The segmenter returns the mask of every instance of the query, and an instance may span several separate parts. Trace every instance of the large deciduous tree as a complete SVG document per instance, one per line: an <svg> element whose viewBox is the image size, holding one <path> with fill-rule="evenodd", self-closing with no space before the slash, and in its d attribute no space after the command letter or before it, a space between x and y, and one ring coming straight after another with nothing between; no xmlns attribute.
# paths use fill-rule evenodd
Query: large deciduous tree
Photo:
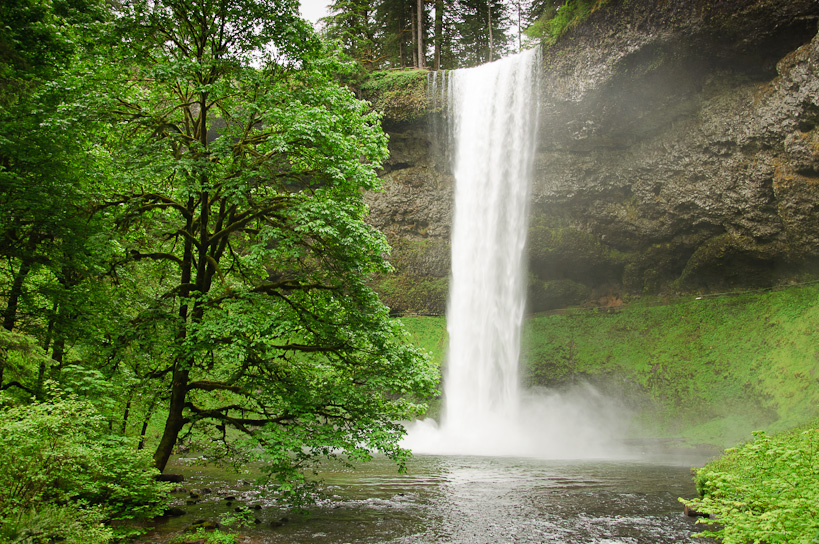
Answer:
<svg viewBox="0 0 819 544"><path fill-rule="evenodd" d="M413 400L433 393L436 374L426 357L405 342L402 333L366 282L372 273L388 270L384 237L365 223L362 191L379 187L375 169L386 156L386 140L376 115L333 80L333 73L341 68L298 17L296 0L131 0L121 8L122 72L113 106L121 122L121 160L116 193L103 207L117 216L123 255L119 277L152 277L153 302L132 322L143 334L167 342L165 357L153 357L138 369L141 378L167 386L165 425L153 459L161 471L184 430L197 429L226 452L240 441L265 459L267 468L284 484L300 477L300 467L317 456L342 454L362 460L378 450L401 462L407 454L398 444L404 430L396 421L414 414L420 406Z"/></svg>

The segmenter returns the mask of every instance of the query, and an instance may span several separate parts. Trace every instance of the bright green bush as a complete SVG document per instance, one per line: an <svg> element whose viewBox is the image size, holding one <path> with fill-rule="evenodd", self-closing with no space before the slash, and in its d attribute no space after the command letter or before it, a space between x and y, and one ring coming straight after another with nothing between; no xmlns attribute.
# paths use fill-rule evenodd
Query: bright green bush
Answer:
<svg viewBox="0 0 819 544"><path fill-rule="evenodd" d="M50 544L57 542L64 544L93 544L110 542L114 537L114 531L104 523L106 516L102 509L74 503L61 506L46 504L38 508L33 507L18 514L7 517L0 526L0 542L19 544Z"/></svg>
<svg viewBox="0 0 819 544"><path fill-rule="evenodd" d="M190 542L196 542L208 544L237 544L237 540L235 535L217 530L208 530L204 528L198 528L194 531L190 531L171 540L171 544L184 544Z"/></svg>
<svg viewBox="0 0 819 544"><path fill-rule="evenodd" d="M31 404L0 409L0 542L76 542L86 544L109 541L116 533L102 522L152 517L160 514L164 507L163 495L167 485L156 481L149 457L136 449L128 439L109 434L107 424L91 404L72 398L45 403L37 402Z"/></svg>
<svg viewBox="0 0 819 544"><path fill-rule="evenodd" d="M740 447L727 451L726 455L696 471L696 482L702 498L683 502L701 513L710 514L712 518L704 518L699 522L714 525L714 529L701 534L719 539L725 544L819 544L819 419L810 425L779 435L769 436L762 432L755 432L755 440Z"/></svg>

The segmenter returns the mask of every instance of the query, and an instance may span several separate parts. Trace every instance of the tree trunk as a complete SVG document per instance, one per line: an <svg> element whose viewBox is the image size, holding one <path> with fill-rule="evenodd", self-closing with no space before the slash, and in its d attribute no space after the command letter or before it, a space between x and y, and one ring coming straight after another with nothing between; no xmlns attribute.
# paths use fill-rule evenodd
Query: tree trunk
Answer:
<svg viewBox="0 0 819 544"><path fill-rule="evenodd" d="M494 52L492 24L491 9L491 0L487 0L487 20L488 24L489 44L489 48L488 61L491 62L494 60L493 57Z"/></svg>
<svg viewBox="0 0 819 544"><path fill-rule="evenodd" d="M13 330L16 323L17 311L19 299L22 295L23 287L26 278L31 269L32 260L28 259L23 259L17 273L15 274L13 283L7 300L7 304L3 316L3 328L9 331Z"/></svg>
<svg viewBox="0 0 819 544"><path fill-rule="evenodd" d="M186 398L189 375L189 371L179 367L191 364L187 361L180 361L173 374L171 397L168 415L162 437L154 455L154 462L156 467L160 472L164 471L166 465L175 445L179 434L185 423L183 412Z"/></svg>
<svg viewBox="0 0 819 544"><path fill-rule="evenodd" d="M158 470L163 471L175 445L179 433L184 425L183 413L188 381L188 369L180 367L189 363L177 360L174 365L170 404L163 434L154 454L155 465ZM190 285L192 276L193 250L193 244L191 238L186 236L183 261L180 277L180 293L182 301L187 301L191 291ZM186 328L188 321L188 303L182 302L178 312L181 324L176 340L181 343L187 337ZM194 199L191 195L187 202L188 218L186 222L186 232L191 233L193 225Z"/></svg>
<svg viewBox="0 0 819 544"><path fill-rule="evenodd" d="M423 23L424 7L424 0L417 0L417 42L418 68L425 68L425 56L423 43L424 27Z"/></svg>
<svg viewBox="0 0 819 544"><path fill-rule="evenodd" d="M14 280L8 296L6 308L3 314L3 328L9 331L13 330L16 323L17 311L19 300L22 294L24 282L31 269L32 260L28 259L23 259L17 273L14 277ZM0 356L0 386L2 388L4 371L8 358L5 349Z"/></svg>
<svg viewBox="0 0 819 544"><path fill-rule="evenodd" d="M128 421L130 413L131 405L132 403L133 391L129 391L128 396L124 410L122 421L121 429L121 433L124 437L126 434Z"/></svg>
<svg viewBox="0 0 819 544"><path fill-rule="evenodd" d="M365 68L370 72L374 70L375 66L375 52L374 47L375 41L375 37L373 29L373 25L371 22L371 10L365 9L362 15L363 20L362 22L365 29L367 44L364 57Z"/></svg>
<svg viewBox="0 0 819 544"><path fill-rule="evenodd" d="M517 0L517 13L518 19L517 23L518 31L518 52L519 54L522 50L522 6L520 0Z"/></svg>
<svg viewBox="0 0 819 544"><path fill-rule="evenodd" d="M185 231L191 234L186 238L182 271L180 279L182 300L187 300L193 290L204 296L210 288L210 269L208 252L210 245L209 227L210 215L210 193L205 189L200 195L199 216L197 220L199 228L197 244L197 264L195 285L191 288L191 280L193 276L193 256L194 246L191 238L193 234L194 200L190 197L188 203L189 213ZM175 362L168 415L162 437L154 455L155 467L163 471L177 441L179 433L187 422L184 416L184 411L189 380L189 370L196 363L192 354L179 359ZM201 322L204 311L201 305L201 301L197 300L189 314L187 303L180 304L179 314L182 327L177 339L181 344L187 335L187 325ZM199 97L199 116L196 135L204 153L208 151L207 130L208 92L202 92ZM200 178L201 187L208 187L208 180L204 172Z"/></svg>
<svg viewBox="0 0 819 544"><path fill-rule="evenodd" d="M416 27L417 29L416 19L417 19L411 8L410 12L411 26L412 44L412 66L416 68L418 67L418 55L417 57L418 48L414 47L414 43L417 39L417 34Z"/></svg>
<svg viewBox="0 0 819 544"><path fill-rule="evenodd" d="M147 410L143 419L141 428L140 433L140 437L137 449L140 450L144 449L145 438L149 424L153 414L158 398L155 394Z"/></svg>
<svg viewBox="0 0 819 544"><path fill-rule="evenodd" d="M434 68L436 71L441 69L441 52L443 40L443 18L444 4L443 0L435 0L435 30L434 59Z"/></svg>
<svg viewBox="0 0 819 544"><path fill-rule="evenodd" d="M47 354L51 348L59 307L58 301L53 303L52 313L48 323L46 337L43 343L42 348ZM36 386L36 390L39 396L42 392L42 387L45 379L45 375L47 370L46 365L46 359L42 359L39 365Z"/></svg>

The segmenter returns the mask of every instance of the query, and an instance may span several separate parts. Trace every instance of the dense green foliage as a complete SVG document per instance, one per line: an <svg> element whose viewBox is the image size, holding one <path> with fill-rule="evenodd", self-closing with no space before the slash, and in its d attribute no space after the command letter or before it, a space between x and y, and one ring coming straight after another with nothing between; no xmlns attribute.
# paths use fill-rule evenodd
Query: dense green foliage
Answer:
<svg viewBox="0 0 819 544"><path fill-rule="evenodd" d="M181 439L208 460L242 461L256 457L285 493L296 494L311 463L321 456L365 460L378 450L402 464L409 453L398 445L405 429L394 422L418 414L435 388L437 372L424 353L407 343L404 332L369 286L372 276L390 272L386 239L366 223L362 191L379 189L376 169L388 152L379 116L337 81L351 71L298 15L295 0L118 1L116 10L92 1L50 2L15 0L0 6L0 66L0 387L6 405L3 454L21 459L38 449L43 454L24 464L0 463L0 477L8 482L36 478L35 491L5 490L0 530L17 536L37 529L46 540L61 523L69 540L86 530L86 542L109 540L112 519L157 513L158 488L139 451L144 447L160 471Z"/></svg>
<svg viewBox="0 0 819 544"><path fill-rule="evenodd" d="M715 537L725 544L765 543L770 544L813 544L819 541L819 437L819 419L807 425L771 437L759 431L751 442L727 451L722 457L697 470L695 479L702 498L684 502L698 512L711 515L699 521L715 527L701 534Z"/></svg>
<svg viewBox="0 0 819 544"><path fill-rule="evenodd" d="M454 1L432 0L380 0L375 2L362 0L337 0L330 5L331 15L323 20L325 36L337 41L346 53L358 61L368 70L379 70L412 67L416 68L449 69L475 65L498 59L523 47L522 32L545 10L561 4L563 0L517 0L510 2L499 0L460 0Z"/></svg>
<svg viewBox="0 0 819 544"><path fill-rule="evenodd" d="M150 456L135 449L134 440L109 434L105 418L89 403L70 397L65 400L55 398L50 401L0 409L0 534L2 542L48 542L61 541L81 543L107 542L116 532L102 521L152 517L162 513L164 485L155 480Z"/></svg>
<svg viewBox="0 0 819 544"><path fill-rule="evenodd" d="M634 413L634 435L682 437L690 444L708 443L720 446L734 445L756 429L783 430L802 423L817 415L819 388L815 388L819 334L815 325L819 320L819 286L813 285L775 291L700 298L686 297L673 300L643 299L625 304L617 299L604 299L598 309L574 309L559 313L534 315L525 322L522 375L527 386L562 387L585 380L617 398L626 399ZM444 358L445 322L443 318L406 318L402 319L438 362Z"/></svg>

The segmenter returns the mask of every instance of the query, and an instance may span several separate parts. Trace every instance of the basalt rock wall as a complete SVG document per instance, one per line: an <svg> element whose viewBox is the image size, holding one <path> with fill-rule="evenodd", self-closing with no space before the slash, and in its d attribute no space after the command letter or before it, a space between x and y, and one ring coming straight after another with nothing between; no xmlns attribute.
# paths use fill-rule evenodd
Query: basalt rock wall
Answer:
<svg viewBox="0 0 819 544"><path fill-rule="evenodd" d="M611 0L544 51L540 98L540 126L530 220L530 310L540 311L581 303L615 305L628 296L674 292L703 292L760 287L812 280L819 271L819 3L814 0L770 1L759 0L691 1ZM384 172L385 192L369 196L372 222L387 233L395 248L396 276L384 279L384 299L397 311L442 313L445 303L453 188L446 143L440 136L440 112L432 111L413 122L384 123L391 136L391 157Z"/></svg>

